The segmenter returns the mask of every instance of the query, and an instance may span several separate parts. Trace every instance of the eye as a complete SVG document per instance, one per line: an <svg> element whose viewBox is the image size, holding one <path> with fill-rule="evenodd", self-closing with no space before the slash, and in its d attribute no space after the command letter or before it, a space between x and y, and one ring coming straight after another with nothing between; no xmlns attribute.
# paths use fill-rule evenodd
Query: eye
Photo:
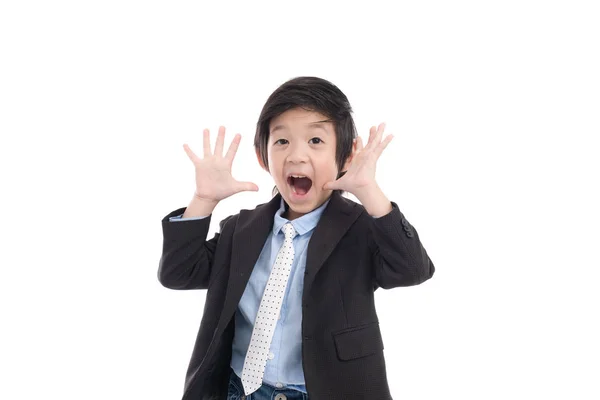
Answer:
<svg viewBox="0 0 600 400"><path fill-rule="evenodd" d="M273 144L278 144L282 141L286 143L280 143L282 144L286 144L287 142L287 140L285 139L279 139Z"/></svg>
<svg viewBox="0 0 600 400"><path fill-rule="evenodd" d="M313 138L309 140L313 141L311 140L316 140L322 143L323 142L320 138L316 137ZM314 143L317 144L319 143Z"/></svg>

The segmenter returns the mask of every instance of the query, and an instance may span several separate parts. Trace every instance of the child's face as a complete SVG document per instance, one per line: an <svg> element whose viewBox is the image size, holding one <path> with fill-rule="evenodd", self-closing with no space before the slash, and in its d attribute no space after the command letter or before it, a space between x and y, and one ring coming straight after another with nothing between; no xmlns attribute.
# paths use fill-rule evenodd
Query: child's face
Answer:
<svg viewBox="0 0 600 400"><path fill-rule="evenodd" d="M277 189L289 206L289 210L286 217L291 220L310 212L324 203L330 196L333 191L321 189L325 183L336 179L338 172L335 160L336 146L336 138L333 122L323 122L328 117L316 112L310 112L300 108L294 108L283 113L271 120L269 128L268 155L269 171L275 182ZM294 178L290 175L303 176L307 178Z"/></svg>

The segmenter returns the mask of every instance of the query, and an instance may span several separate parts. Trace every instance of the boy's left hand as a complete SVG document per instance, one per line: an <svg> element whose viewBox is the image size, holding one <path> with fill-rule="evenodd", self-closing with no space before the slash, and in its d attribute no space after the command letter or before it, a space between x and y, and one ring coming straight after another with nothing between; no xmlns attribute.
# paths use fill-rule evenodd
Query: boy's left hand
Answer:
<svg viewBox="0 0 600 400"><path fill-rule="evenodd" d="M358 198L367 194L369 190L378 187L375 179L376 167L376 162L393 137L391 133L382 141L383 134L385 127L385 123L381 123L377 129L373 125L371 128L368 142L365 148L360 137L356 139L349 167L344 175L339 179L325 183L323 187L324 190L343 190L351 193Z"/></svg>

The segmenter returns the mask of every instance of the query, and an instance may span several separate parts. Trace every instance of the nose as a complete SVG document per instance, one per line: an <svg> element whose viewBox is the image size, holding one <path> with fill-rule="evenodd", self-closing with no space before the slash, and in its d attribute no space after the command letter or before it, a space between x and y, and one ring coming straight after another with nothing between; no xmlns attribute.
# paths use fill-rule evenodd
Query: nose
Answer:
<svg viewBox="0 0 600 400"><path fill-rule="evenodd" d="M293 163L299 163L306 162L308 161L308 157L306 149L301 145L303 144L297 144L299 145L290 146L290 151L287 158L287 161Z"/></svg>

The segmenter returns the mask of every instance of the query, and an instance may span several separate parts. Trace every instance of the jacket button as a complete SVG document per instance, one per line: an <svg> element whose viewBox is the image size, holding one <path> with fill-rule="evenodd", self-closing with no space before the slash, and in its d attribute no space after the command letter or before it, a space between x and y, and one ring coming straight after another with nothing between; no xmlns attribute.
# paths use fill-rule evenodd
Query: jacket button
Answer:
<svg viewBox="0 0 600 400"><path fill-rule="evenodd" d="M414 235L412 231L408 231L407 233L406 231L406 236L411 237L415 236Z"/></svg>
<svg viewBox="0 0 600 400"><path fill-rule="evenodd" d="M401 221L402 225L406 226L410 226L409 225L408 221L404 218L403 217Z"/></svg>
<svg viewBox="0 0 600 400"><path fill-rule="evenodd" d="M410 227L406 226L403 226L403 229L406 231L410 231Z"/></svg>

